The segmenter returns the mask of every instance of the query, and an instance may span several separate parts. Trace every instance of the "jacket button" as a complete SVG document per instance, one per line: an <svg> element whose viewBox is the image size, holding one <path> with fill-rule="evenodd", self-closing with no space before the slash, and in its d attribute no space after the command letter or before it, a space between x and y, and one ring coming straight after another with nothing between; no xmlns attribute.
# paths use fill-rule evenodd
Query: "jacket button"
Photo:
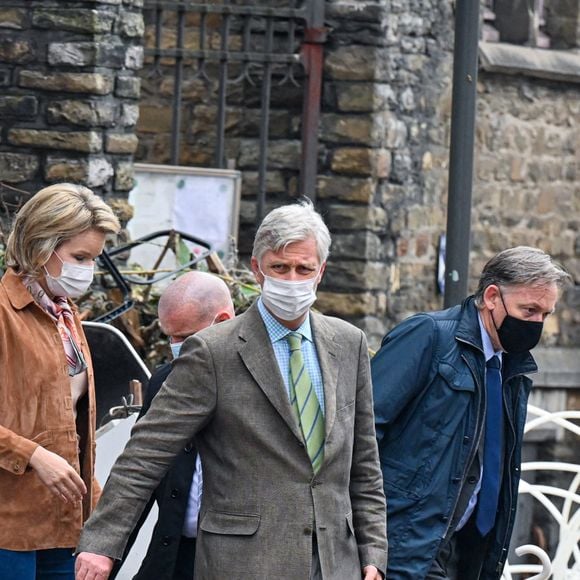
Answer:
<svg viewBox="0 0 580 580"><path fill-rule="evenodd" d="M171 498L177 498L179 494L179 490L177 488L173 488L175 489L172 489L170 494Z"/></svg>
<svg viewBox="0 0 580 580"><path fill-rule="evenodd" d="M469 443L470 439L470 437L468 436L464 436L463 440L463 444L465 444Z"/></svg>
<svg viewBox="0 0 580 580"><path fill-rule="evenodd" d="M298 446L302 448L304 447L304 443L302 441L298 441Z"/></svg>
<svg viewBox="0 0 580 580"><path fill-rule="evenodd" d="M170 545L171 541L171 537L169 536L164 536L162 540L162 545L166 547Z"/></svg>
<svg viewBox="0 0 580 580"><path fill-rule="evenodd" d="M304 535L308 536L312 535L313 529L309 527L305 527L304 530Z"/></svg>
<svg viewBox="0 0 580 580"><path fill-rule="evenodd" d="M468 477L467 482L472 485L476 483L477 483L477 477L472 475Z"/></svg>
<svg viewBox="0 0 580 580"><path fill-rule="evenodd" d="M189 444L188 442L184 448L184 450L186 453L190 453L192 451L193 447L192 443L190 441Z"/></svg>
<svg viewBox="0 0 580 580"><path fill-rule="evenodd" d="M444 523L446 523L448 520L449 519L448 516L443 516L445 515L441 516L441 521Z"/></svg>

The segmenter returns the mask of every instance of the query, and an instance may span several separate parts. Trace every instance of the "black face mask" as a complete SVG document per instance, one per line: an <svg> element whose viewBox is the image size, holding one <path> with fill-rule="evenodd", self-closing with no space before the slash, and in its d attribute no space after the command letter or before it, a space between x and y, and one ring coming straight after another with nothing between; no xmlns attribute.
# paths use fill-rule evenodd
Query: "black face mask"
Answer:
<svg viewBox="0 0 580 580"><path fill-rule="evenodd" d="M509 353L524 353L534 348L539 343L543 328L543 322L529 321L513 317L508 312L500 290L500 297L507 315L498 329L493 316L493 311L491 311L492 320L502 346L505 351Z"/></svg>

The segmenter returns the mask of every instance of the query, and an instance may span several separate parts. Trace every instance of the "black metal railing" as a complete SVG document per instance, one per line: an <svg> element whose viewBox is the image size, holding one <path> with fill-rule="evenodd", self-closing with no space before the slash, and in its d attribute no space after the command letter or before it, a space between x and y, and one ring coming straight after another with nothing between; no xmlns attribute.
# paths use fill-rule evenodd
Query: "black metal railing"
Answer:
<svg viewBox="0 0 580 580"><path fill-rule="evenodd" d="M210 100L216 111L213 159L214 166L222 169L229 164L226 158L228 98L235 88L248 87L254 92L259 91L259 127L257 165L256 218L260 220L264 212L270 136L270 119L273 87L293 86L302 88L304 95L301 124L302 140L301 191L314 198L316 171L317 141L322 59L324 0L314 0L281 2L265 1L263 5L250 5L230 1L199 3L188 1L146 0L144 6L146 29L145 55L147 73L159 78L173 75L172 116L169 163L179 165L183 144L184 81L198 79L212 85ZM312 59L313 49L318 58ZM317 85L312 87L311 77Z"/></svg>

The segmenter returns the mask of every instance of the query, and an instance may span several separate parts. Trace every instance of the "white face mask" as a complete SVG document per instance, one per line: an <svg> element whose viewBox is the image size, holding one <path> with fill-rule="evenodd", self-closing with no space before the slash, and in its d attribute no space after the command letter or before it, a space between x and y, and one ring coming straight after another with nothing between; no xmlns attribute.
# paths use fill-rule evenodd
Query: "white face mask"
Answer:
<svg viewBox="0 0 580 580"><path fill-rule="evenodd" d="M63 261L55 251L54 253L62 264L61 274L55 277L51 276L44 266L45 276L48 289L56 296L67 296L73 298L77 298L86 292L93 280L94 270L94 264L89 266L82 266Z"/></svg>
<svg viewBox="0 0 580 580"><path fill-rule="evenodd" d="M290 321L298 319L307 312L316 299L316 289L320 270L318 270L315 276L306 280L294 281L287 280L271 277L266 275L260 270L264 278L261 297L264 304L274 315L282 320Z"/></svg>

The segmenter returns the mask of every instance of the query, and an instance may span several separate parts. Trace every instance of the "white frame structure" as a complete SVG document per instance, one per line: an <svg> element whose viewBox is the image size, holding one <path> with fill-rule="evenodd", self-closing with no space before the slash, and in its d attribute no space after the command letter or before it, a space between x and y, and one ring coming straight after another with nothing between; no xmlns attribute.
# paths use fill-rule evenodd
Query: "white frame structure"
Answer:
<svg viewBox="0 0 580 580"><path fill-rule="evenodd" d="M541 564L530 564L506 565L502 580L512 580L522 574L537 573L533 578L537 580L546 579L551 577L555 580L580 580L580 465L568 463L544 461L545 462L522 462L522 478L519 488L519 494L527 493L539 502L555 520L559 527L559 539L555 554L551 564L546 554L536 546L524 546L516 550L517 555L528 553L534 554L541 560ZM580 426L571 421L580 419L580 411L549 412L529 404L528 409L528 419L524 432L528 433L533 430L551 424L562 428L580 437ZM554 471L567 472L573 475L568 489L529 483L524 477L525 472ZM560 498L564 500L560 509L551 498Z"/></svg>

